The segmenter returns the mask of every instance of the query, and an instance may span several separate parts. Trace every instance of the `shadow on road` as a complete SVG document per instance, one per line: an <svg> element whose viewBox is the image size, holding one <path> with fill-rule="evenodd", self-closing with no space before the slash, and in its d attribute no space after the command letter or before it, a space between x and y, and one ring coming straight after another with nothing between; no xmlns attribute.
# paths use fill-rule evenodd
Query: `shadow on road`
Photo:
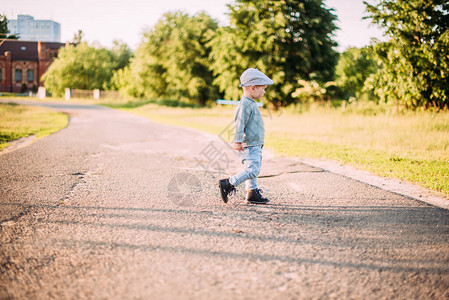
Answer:
<svg viewBox="0 0 449 300"><path fill-rule="evenodd" d="M163 242L138 244L128 240L116 241L104 240L100 234L94 236L86 235L82 239L58 238L51 241L62 247L100 251L104 248L131 251L136 250L150 252L155 251L237 259L248 259L267 262L284 262L297 265L306 264L385 271L397 273L408 272L449 274L449 268L435 256L421 255L417 257L413 255L415 248L424 245L446 249L449 235L449 212L433 206L417 207L400 206L396 207L380 206L323 206L279 205L256 206L244 205L206 207L187 209L178 207L165 209L130 207L24 205L4 202L1 206L23 206L24 210L33 209L46 211L45 217L36 220L37 225L77 228L90 228L95 232L107 232L114 231L123 236L135 231L149 236L161 235L168 239L175 239L180 241L181 246L172 246ZM213 244L207 245L210 239L240 244L261 243L272 249L285 249L309 247L319 252L323 251L332 255L314 257L313 253L298 253L294 251L268 254L263 251L231 251L215 248ZM205 223L222 220L231 210L235 220L235 227L242 229L237 231L219 230L206 226L186 226L190 219L201 220ZM399 252L403 253L400 259L388 256L377 256L379 252ZM177 226L166 226L157 220L172 218ZM199 239L201 247L196 247L190 242L193 237ZM76 211L75 218L66 219L67 211ZM384 230L394 228L393 233L380 234ZM244 227L251 221L252 228ZM360 229L355 235L354 228ZM81 230L86 233L92 230Z"/></svg>

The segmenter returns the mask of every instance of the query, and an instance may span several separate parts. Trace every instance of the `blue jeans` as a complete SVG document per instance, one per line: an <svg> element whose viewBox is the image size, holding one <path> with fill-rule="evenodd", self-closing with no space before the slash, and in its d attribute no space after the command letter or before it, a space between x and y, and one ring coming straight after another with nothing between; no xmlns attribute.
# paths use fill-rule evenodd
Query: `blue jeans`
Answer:
<svg viewBox="0 0 449 300"><path fill-rule="evenodd" d="M251 190L257 188L257 176L259 175L262 161L262 146L249 146L239 153L240 158L244 167L244 169L230 178L229 180L232 185L236 187L245 181L246 190Z"/></svg>

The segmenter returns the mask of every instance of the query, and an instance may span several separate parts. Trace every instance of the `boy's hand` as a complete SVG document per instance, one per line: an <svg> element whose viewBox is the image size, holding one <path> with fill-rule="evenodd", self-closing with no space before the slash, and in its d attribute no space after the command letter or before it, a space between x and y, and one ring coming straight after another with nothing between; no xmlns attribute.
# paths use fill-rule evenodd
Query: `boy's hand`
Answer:
<svg viewBox="0 0 449 300"><path fill-rule="evenodd" d="M242 143L234 143L234 149L237 151L243 151L243 148Z"/></svg>

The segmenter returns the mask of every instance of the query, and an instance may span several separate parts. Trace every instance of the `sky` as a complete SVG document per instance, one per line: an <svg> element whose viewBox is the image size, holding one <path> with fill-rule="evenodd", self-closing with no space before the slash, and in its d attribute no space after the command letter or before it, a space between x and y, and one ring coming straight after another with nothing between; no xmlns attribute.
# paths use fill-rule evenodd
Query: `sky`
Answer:
<svg viewBox="0 0 449 300"><path fill-rule="evenodd" d="M16 19L18 14L32 15L35 19L56 21L61 24L61 42L71 41L75 33L80 29L84 32L87 42L97 42L103 46L110 47L115 39L124 41L133 49L137 48L142 36L142 32L152 27L162 16L167 11L181 10L190 14L206 11L209 15L219 21L220 26L229 24L228 9L227 4L232 4L234 0L190 0L186 1L176 0L75 0L68 1L53 0L0 0L0 13L6 15L8 19ZM382 30L371 24L369 20L361 20L366 14L363 0L323 0L327 7L335 9L335 13L340 20L335 24L341 29L335 32L340 52L351 46L360 47L370 44L371 36L383 40L382 35Z"/></svg>

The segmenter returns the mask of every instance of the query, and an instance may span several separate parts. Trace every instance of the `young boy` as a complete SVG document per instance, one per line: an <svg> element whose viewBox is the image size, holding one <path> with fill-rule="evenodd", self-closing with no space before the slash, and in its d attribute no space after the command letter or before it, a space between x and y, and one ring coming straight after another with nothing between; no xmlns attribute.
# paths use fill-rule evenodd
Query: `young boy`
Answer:
<svg viewBox="0 0 449 300"><path fill-rule="evenodd" d="M247 192L246 199L247 203L260 204L265 204L270 200L263 198L257 186L257 177L260 172L262 160L262 148L264 144L264 124L257 103L254 99L259 99L264 96L266 87L275 83L258 69L250 68L243 72L240 78L241 83L239 86L243 88L243 95L237 106L235 114L234 149L239 153L244 169L228 179L223 179L219 181L219 187L222 199L226 203L230 194L236 191L235 187L246 181L245 183Z"/></svg>

